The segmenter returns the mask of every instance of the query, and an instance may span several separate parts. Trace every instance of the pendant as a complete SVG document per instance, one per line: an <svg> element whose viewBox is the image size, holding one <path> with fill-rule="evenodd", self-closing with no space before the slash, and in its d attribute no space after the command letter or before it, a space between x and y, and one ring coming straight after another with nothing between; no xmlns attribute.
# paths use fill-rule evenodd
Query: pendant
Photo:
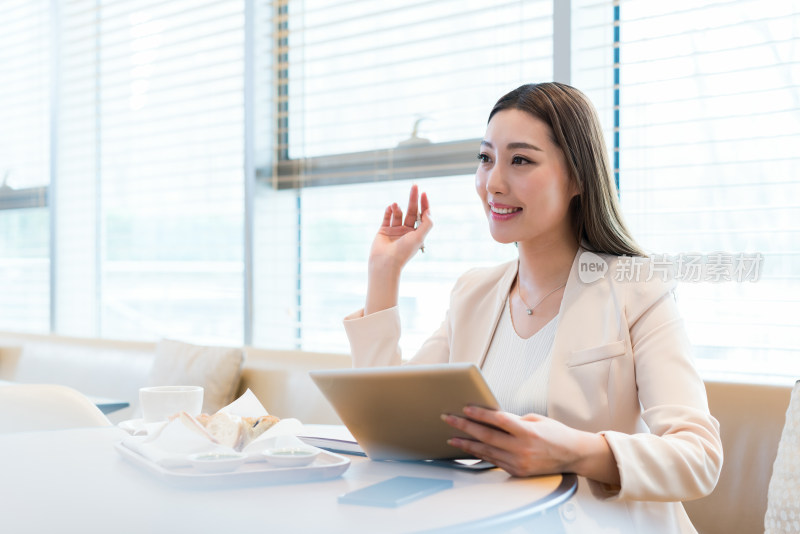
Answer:
<svg viewBox="0 0 800 534"><path fill-rule="evenodd" d="M526 311L529 316L533 314L533 310L531 309L526 309Z"/></svg>

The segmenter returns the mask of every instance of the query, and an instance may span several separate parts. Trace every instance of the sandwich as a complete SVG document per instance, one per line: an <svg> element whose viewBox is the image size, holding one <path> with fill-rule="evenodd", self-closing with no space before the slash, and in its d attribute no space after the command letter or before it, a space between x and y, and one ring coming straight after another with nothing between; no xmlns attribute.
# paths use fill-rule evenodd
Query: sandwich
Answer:
<svg viewBox="0 0 800 534"><path fill-rule="evenodd" d="M268 415L257 417L241 417L221 412L211 415L205 413L193 418L184 412L175 415L171 419L178 418L189 428L205 436L210 437L212 441L239 451L243 450L246 446L279 421L279 417Z"/></svg>

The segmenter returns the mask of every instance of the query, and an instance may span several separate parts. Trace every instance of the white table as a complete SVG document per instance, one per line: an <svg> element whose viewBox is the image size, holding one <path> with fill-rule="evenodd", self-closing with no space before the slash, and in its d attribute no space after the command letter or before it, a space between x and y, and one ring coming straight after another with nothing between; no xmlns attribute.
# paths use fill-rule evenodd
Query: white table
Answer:
<svg viewBox="0 0 800 534"><path fill-rule="evenodd" d="M268 532L367 533L414 532L434 529L441 532L506 532L522 524L535 526L559 517L556 506L569 499L577 481L573 475L516 479L497 469L477 473L414 463L374 462L363 457L351 456L352 466L338 479L309 483L210 490L177 489L123 459L113 446L127 435L115 426L102 428L20 433L0 435L0 531L11 533L101 533L200 532L227 533ZM454 487L394 509L339 504L336 496L399 475L446 478L454 481ZM543 513L549 507L557 513Z"/></svg>

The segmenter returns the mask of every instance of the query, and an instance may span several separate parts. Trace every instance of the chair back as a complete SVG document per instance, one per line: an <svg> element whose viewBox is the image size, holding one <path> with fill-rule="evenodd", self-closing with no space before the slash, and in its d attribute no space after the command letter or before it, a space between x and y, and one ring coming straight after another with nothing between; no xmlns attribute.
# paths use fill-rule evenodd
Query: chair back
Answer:
<svg viewBox="0 0 800 534"><path fill-rule="evenodd" d="M73 428L107 426L111 424L108 419L92 401L76 390L63 385L47 384L18 384L13 385L0 386L0 433L5 433L42 430L53 430Z"/></svg>

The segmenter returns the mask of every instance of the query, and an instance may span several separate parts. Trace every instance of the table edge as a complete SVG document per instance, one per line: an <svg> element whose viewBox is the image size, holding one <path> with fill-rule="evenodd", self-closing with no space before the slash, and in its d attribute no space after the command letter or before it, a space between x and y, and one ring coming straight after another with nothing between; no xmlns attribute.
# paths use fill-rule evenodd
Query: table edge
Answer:
<svg viewBox="0 0 800 534"><path fill-rule="evenodd" d="M566 501L576 492L578 484L578 476L572 473L562 473L559 485L549 494L531 503L507 512L497 514L484 518L454 525L430 530L418 531L418 534L443 534L451 532L484 532L501 527L508 527L528 519L548 509L556 507Z"/></svg>

